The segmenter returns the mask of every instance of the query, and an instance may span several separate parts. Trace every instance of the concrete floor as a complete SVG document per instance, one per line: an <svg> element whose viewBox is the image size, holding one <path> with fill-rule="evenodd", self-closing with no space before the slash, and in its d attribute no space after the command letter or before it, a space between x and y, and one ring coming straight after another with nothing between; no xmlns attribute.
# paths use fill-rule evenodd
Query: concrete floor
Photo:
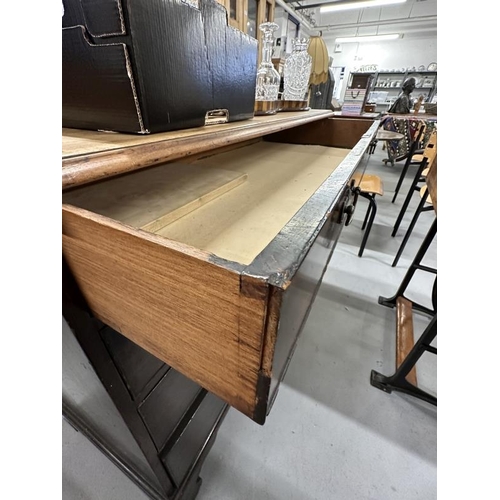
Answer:
<svg viewBox="0 0 500 500"><path fill-rule="evenodd" d="M229 411L202 471L203 484L196 500L432 500L437 497L437 411L435 407L400 393L387 394L371 386L369 380L372 368L389 376L395 370L395 310L378 305L379 295L390 297L395 293L434 217L432 212L422 213L398 266L392 269L391 264L417 203L416 193L397 237L391 238L390 233L415 170L411 170L395 204L390 202L402 166L386 166L381 160L387 156L380 143L368 163L367 172L379 174L384 181L385 195L378 200L378 212L363 257L357 255L362 236L361 225L367 206L366 200L360 199L353 223L344 229L273 408L264 426L259 426L235 410ZM63 499L143 500L146 496L80 435L64 422L63 427ZM420 388L436 394L437 358L431 354L425 354L416 366ZM433 276L418 272L407 294L409 298L429 306ZM436 237L424 261L429 266L437 266ZM416 336L425 328L429 318L423 315L415 315Z"/></svg>

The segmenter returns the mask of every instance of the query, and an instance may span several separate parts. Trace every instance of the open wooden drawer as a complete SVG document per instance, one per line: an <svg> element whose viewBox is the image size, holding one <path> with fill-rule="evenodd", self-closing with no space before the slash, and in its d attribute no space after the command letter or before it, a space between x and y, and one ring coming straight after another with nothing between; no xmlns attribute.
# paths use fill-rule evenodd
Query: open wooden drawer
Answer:
<svg viewBox="0 0 500 500"><path fill-rule="evenodd" d="M197 160L194 165L214 170L221 169L247 175L244 182L217 198L161 228L144 222L143 212L138 223L125 214L136 199L132 196L114 196L116 183L125 182L137 186L135 180L144 170L63 192L63 255L92 311L98 318L186 376L259 423L263 424L285 372L298 336L306 319L341 229L350 200L349 179L362 162L375 129L364 135L353 149L344 149L263 141ZM97 202L93 192L103 188L110 193L108 203ZM141 184L145 194L156 185ZM161 166L145 170L162 170Z"/></svg>

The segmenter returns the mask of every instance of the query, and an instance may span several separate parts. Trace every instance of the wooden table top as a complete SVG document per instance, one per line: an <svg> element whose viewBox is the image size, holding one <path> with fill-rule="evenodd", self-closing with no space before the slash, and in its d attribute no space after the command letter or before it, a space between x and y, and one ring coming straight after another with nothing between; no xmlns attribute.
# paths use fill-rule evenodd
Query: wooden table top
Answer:
<svg viewBox="0 0 500 500"><path fill-rule="evenodd" d="M139 135L103 132L75 129L62 129L62 188L64 189L88 183L108 177L177 159L252 139L314 121L335 116L332 110L310 110L306 111L284 112L266 116L256 116L252 119L229 123L146 135Z"/></svg>
<svg viewBox="0 0 500 500"><path fill-rule="evenodd" d="M401 140L404 138L404 134L398 133L400 132L395 132L382 129L378 129L376 136L376 140Z"/></svg>
<svg viewBox="0 0 500 500"><path fill-rule="evenodd" d="M341 111L335 111L334 114L335 117L346 118L375 119L379 119L382 113L378 112L363 112L360 114L354 114L344 113Z"/></svg>

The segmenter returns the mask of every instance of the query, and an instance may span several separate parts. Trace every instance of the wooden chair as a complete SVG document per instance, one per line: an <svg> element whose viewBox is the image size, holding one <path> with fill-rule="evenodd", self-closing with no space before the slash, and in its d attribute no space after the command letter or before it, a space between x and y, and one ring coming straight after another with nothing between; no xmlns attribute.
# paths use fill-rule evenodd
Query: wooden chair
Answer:
<svg viewBox="0 0 500 500"><path fill-rule="evenodd" d="M419 188L420 199L421 198L418 206L415 212L411 222L406 232L398 251L392 264L392 268L396 266L402 254L407 243L414 228L418 218L422 212L430 211L434 210L433 203L426 185L425 184ZM426 168L422 174L425 178L430 168Z"/></svg>
<svg viewBox="0 0 500 500"><path fill-rule="evenodd" d="M353 187L357 189L358 194L369 201L369 205L365 216L363 224L361 229L365 231L359 251L358 256L362 256L374 221L377 210L377 205L375 199L376 195L382 196L384 193L382 180L379 176L371 174L354 174L351 180L354 181Z"/></svg>
<svg viewBox="0 0 500 500"><path fill-rule="evenodd" d="M437 153L437 128L432 132L427 144L422 152L413 155L412 160L413 163L420 163L425 155L428 159L430 165L434 158Z"/></svg>
<svg viewBox="0 0 500 500"><path fill-rule="evenodd" d="M427 174L427 191L432 192L434 209L436 216L395 295L389 298L380 296L378 300L379 304L392 308L396 307L396 370L391 376L386 376L372 369L370 380L371 385L388 393L399 391L413 396L436 406L438 397L418 387L415 368L418 361L425 352L437 355L437 348L431 345L437 334L437 269L421 264L437 232L437 155ZM423 305L408 299L405 294L417 270L436 275L431 294L432 308ZM418 340L414 342L413 319L413 310L429 315L431 319Z"/></svg>
<svg viewBox="0 0 500 500"><path fill-rule="evenodd" d="M396 199L405 177L406 177L408 170L411 165L415 165L421 162L424 154L429 155L437 143L437 130L433 131L426 146L423 150L419 149L421 146L421 142L426 130L426 125L422 124L418 130L417 134L414 140L411 144L396 187L392 201L393 204Z"/></svg>
<svg viewBox="0 0 500 500"><path fill-rule="evenodd" d="M403 219L403 218L408 207L414 192L420 192L421 184L426 181L422 176L422 172L433 164L437 155L437 130L434 130L428 142L428 144L421 155L415 156L418 161L414 162L418 165L416 173L396 221L392 232L391 236L395 236Z"/></svg>

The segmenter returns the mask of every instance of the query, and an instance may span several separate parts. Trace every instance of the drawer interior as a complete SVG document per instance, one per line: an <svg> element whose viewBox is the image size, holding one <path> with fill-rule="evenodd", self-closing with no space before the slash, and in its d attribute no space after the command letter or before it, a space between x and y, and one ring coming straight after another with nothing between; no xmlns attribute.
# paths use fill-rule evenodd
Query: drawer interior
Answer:
<svg viewBox="0 0 500 500"><path fill-rule="evenodd" d="M184 185L194 182L193 177L197 177L199 186L203 187L213 181L214 190L207 189L205 195L199 197L187 208L170 217L172 200L180 196L179 182L168 182L159 196L158 189L162 166L147 170L158 172L147 181L137 182L140 171L92 185L80 187L63 195L64 202L110 217L118 221L209 252L226 259L247 265L271 242L286 224L335 169L349 153L349 149L304 145L274 143L262 141L250 145L197 160L191 164L178 164L188 175L183 181ZM130 192L130 185L141 190L141 198L150 201L145 205L138 201L137 193ZM158 217L163 220L157 225Z"/></svg>

